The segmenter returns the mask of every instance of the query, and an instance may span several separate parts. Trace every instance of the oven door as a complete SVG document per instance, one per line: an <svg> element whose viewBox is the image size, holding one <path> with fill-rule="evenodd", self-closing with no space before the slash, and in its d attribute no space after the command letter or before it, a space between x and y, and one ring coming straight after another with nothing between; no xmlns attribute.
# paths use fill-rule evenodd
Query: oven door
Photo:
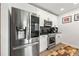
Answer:
<svg viewBox="0 0 79 59"><path fill-rule="evenodd" d="M49 37L49 44L55 43L55 37Z"/></svg>
<svg viewBox="0 0 79 59"><path fill-rule="evenodd" d="M48 48L47 49L53 48L56 44L55 37L55 35L48 35Z"/></svg>

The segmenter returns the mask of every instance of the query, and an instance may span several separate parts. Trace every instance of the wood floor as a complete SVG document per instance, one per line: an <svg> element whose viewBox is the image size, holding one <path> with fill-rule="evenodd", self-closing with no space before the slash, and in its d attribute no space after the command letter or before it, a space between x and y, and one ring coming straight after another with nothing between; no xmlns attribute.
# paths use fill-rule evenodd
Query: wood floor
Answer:
<svg viewBox="0 0 79 59"><path fill-rule="evenodd" d="M60 47L65 45L62 45L62 43L60 43L58 44L54 47L49 50L46 50L40 53L40 56L47 56L54 50L56 50Z"/></svg>
<svg viewBox="0 0 79 59"><path fill-rule="evenodd" d="M46 50L40 53L40 56L48 56L48 53L49 55L52 49L53 51L53 48L49 50Z"/></svg>
<svg viewBox="0 0 79 59"><path fill-rule="evenodd" d="M40 53L40 56L49 56L51 52L59 49L60 47L65 46L67 45L60 43L56 45L56 46L49 50L44 51ZM79 48L78 50L74 56L79 56Z"/></svg>

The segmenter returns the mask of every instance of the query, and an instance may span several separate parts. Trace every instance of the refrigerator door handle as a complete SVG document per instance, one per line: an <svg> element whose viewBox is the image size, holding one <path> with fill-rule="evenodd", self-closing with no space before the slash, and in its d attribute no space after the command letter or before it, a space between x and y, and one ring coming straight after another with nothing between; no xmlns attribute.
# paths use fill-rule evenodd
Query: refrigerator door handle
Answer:
<svg viewBox="0 0 79 59"><path fill-rule="evenodd" d="M17 46L19 47L14 47L13 50L15 50L25 48L29 45L27 44L28 45Z"/></svg>
<svg viewBox="0 0 79 59"><path fill-rule="evenodd" d="M14 49L12 50L15 50L25 48L29 46L33 46L34 45L39 44L39 42L35 42L33 43L32 43L20 46L12 48Z"/></svg>

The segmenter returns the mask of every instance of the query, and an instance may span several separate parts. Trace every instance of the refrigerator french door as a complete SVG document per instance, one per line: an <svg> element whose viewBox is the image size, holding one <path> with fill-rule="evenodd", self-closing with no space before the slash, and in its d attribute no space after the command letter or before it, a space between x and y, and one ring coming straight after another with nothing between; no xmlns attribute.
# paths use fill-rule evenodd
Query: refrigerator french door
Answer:
<svg viewBox="0 0 79 59"><path fill-rule="evenodd" d="M20 56L18 55L23 55L27 52L25 52L25 47L27 46L24 46L28 44L28 38L29 32L28 34L29 30L29 20L28 22L29 17L29 13L23 10L22 10L12 7L12 10L10 22L10 32L11 30L10 35L11 35L10 38L10 55L13 55L18 56L16 55Z"/></svg>
<svg viewBox="0 0 79 59"><path fill-rule="evenodd" d="M10 55L13 56L29 56L38 55L36 53L38 52L39 54L39 50L38 46L39 44L38 39L33 39L35 40L32 39L31 41L31 28L30 24L31 24L30 20L32 19L31 16L31 14L30 13L20 9L12 7L12 8L11 12L12 10L11 14L10 25Z"/></svg>

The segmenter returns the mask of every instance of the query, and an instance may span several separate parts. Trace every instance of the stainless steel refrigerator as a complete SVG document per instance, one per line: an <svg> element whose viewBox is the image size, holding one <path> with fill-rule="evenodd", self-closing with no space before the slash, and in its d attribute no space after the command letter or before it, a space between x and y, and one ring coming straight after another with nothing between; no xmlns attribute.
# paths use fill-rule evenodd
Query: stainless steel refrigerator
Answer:
<svg viewBox="0 0 79 59"><path fill-rule="evenodd" d="M38 56L39 54L39 17L36 15L32 13L28 12L27 11L12 7L11 9L10 20L10 55L13 56Z"/></svg>

